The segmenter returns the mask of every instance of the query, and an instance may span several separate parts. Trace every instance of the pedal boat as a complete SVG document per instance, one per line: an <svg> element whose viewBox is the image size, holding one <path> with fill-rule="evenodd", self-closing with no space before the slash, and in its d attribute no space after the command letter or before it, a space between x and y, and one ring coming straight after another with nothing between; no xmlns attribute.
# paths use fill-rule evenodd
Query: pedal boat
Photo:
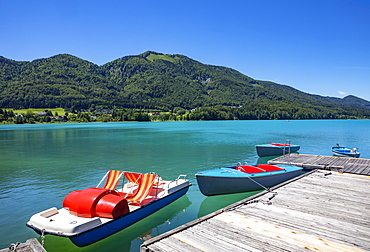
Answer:
<svg viewBox="0 0 370 252"><path fill-rule="evenodd" d="M208 196L224 194L239 193L260 190L266 189L298 176L302 174L302 168L290 165L277 165L261 164L256 166L248 165L240 165L220 168L198 172L196 175L198 186L202 194Z"/></svg>
<svg viewBox="0 0 370 252"><path fill-rule="evenodd" d="M77 190L70 193L64 198L63 204L63 208L59 209L54 207L33 215L26 225L34 230L39 234L43 236L47 234L65 237L67 237L76 245L80 247L86 246L105 238L115 233L124 229L159 210L186 194L191 184L185 175L181 175L176 179L172 181L167 181L155 174L147 173L136 173L110 170L103 178L97 187L92 187L81 190ZM122 186L117 190L117 186L122 179ZM105 181L104 186L100 187L99 186Z"/></svg>

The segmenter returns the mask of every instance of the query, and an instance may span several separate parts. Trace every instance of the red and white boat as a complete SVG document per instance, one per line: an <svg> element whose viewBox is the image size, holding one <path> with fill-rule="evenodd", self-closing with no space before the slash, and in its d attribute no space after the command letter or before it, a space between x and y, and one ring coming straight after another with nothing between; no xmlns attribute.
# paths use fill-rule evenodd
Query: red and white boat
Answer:
<svg viewBox="0 0 370 252"><path fill-rule="evenodd" d="M82 247L98 241L107 237L125 228L150 215L186 194L191 184L187 179L185 175L181 175L176 179L172 181L167 181L155 174L151 173L136 173L110 170L103 178L97 187L92 187L81 190L77 190L70 193L64 198L63 204L63 208L59 209L54 207L33 215L27 223L27 226L33 229L38 233L42 235L49 234L59 236L67 237L76 245ZM105 181L104 185L100 188L99 186ZM122 185L118 186L121 179Z"/></svg>

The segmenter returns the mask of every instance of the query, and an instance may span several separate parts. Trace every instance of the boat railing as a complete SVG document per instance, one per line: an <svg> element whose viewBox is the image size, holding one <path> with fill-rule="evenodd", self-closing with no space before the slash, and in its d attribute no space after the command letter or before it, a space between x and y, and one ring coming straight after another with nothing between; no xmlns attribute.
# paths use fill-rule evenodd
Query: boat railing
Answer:
<svg viewBox="0 0 370 252"><path fill-rule="evenodd" d="M106 178L108 175L108 171L103 177L96 187L99 187Z"/></svg>
<svg viewBox="0 0 370 252"><path fill-rule="evenodd" d="M284 154L289 154L291 153L291 148L290 141L291 140L287 139L285 144L284 147ZM288 153L287 153L286 149L288 148Z"/></svg>
<svg viewBox="0 0 370 252"><path fill-rule="evenodd" d="M181 174L181 176L180 174L176 180L177 181L181 179L186 180L187 175L185 175Z"/></svg>
<svg viewBox="0 0 370 252"><path fill-rule="evenodd" d="M176 183L177 186L179 184L179 180L186 180L187 175L185 175L181 174L183 175L179 175L177 179L170 181L167 185L167 189L169 189L171 184L174 183Z"/></svg>
<svg viewBox="0 0 370 252"><path fill-rule="evenodd" d="M239 174L237 173L236 171L235 173L236 169L232 170L228 170L224 169L226 170L221 171L221 173L228 173ZM218 171L213 171L216 172Z"/></svg>
<svg viewBox="0 0 370 252"><path fill-rule="evenodd" d="M238 162L237 165L248 165L248 162L246 161L242 163L240 162Z"/></svg>

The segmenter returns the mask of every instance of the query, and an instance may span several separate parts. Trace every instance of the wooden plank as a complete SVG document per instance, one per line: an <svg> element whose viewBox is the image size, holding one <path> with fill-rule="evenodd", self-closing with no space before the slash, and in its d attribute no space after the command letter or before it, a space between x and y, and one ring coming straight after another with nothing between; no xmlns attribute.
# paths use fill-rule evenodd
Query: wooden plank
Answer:
<svg viewBox="0 0 370 252"><path fill-rule="evenodd" d="M192 226L192 227L181 232L173 235L171 237L179 240L186 244L186 248L182 251L188 251L188 246L191 246L192 250L201 251L258 251L262 246L269 251L300 251L297 247L281 242L274 241L274 242L262 235L254 233L252 231L243 229L238 227L233 227L231 230L228 223L211 218L209 221L204 222L200 225ZM163 243L168 244L167 238L165 241L160 241ZM170 251L168 248L164 251ZM305 252L306 250L300 250Z"/></svg>
<svg viewBox="0 0 370 252"><path fill-rule="evenodd" d="M279 193L272 205L258 204L250 208L244 208L236 209L235 212L246 216L265 220L274 225L280 226L311 234L319 237L328 239L339 242L345 242L351 245L354 240L359 243L369 243L370 234L368 217L359 215L349 217L348 212L343 213L338 213L331 209L331 204L326 207L322 207L322 204L313 205L311 202L308 207L301 207L293 200L282 198L282 193ZM279 203L283 201L283 205ZM356 219L360 217L360 221Z"/></svg>
<svg viewBox="0 0 370 252"><path fill-rule="evenodd" d="M294 244L295 246L310 250L319 251L349 251L363 251L365 250L358 249L342 244L314 236L299 232L295 230L290 229L275 225L253 218L244 216L236 213L226 212L216 216L215 217L217 220L226 222L227 223L250 230L252 230L257 233L262 233L266 236L271 238L280 240L290 244Z"/></svg>

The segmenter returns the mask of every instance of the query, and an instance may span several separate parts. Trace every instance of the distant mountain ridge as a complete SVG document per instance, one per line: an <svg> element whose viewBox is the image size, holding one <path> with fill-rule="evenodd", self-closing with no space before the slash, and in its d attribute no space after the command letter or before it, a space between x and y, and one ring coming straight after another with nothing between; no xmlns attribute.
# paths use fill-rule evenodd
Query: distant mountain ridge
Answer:
<svg viewBox="0 0 370 252"><path fill-rule="evenodd" d="M332 113L361 116L367 116L370 109L370 102L351 95L344 98L325 97L302 92L289 86L253 79L231 68L203 64L180 54L170 55L148 51L140 55L123 57L100 66L68 54L61 54L48 58L35 60L30 62L10 60L0 56L0 108L51 108L58 107L80 109L85 109L97 107L113 107L170 110L179 109L191 109L202 107L225 106L264 110L268 111L277 107L284 108L285 113L294 113L295 108L311 111L308 113Z"/></svg>

